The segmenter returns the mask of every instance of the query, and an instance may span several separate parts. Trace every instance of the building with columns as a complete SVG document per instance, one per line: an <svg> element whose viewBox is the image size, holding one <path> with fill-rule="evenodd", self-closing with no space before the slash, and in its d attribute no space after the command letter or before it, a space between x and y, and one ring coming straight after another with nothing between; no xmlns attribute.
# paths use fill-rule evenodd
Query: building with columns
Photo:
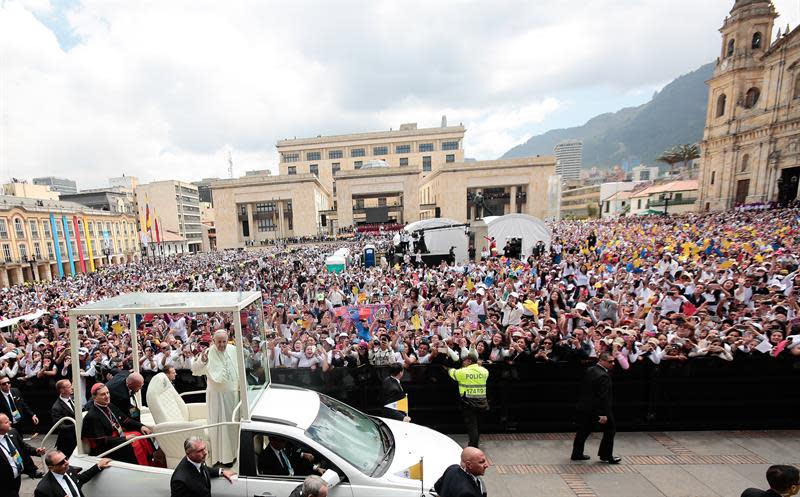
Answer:
<svg viewBox="0 0 800 497"><path fill-rule="evenodd" d="M557 161L553 156L463 162L447 164L421 181L420 187L420 219L440 217L466 222L482 217L517 213L526 214L543 219L557 216L558 206L549 204L550 177L555 175Z"/></svg>
<svg viewBox="0 0 800 497"><path fill-rule="evenodd" d="M329 210L332 203L331 194L315 175L309 174L275 176L258 175L215 181L210 184L213 200L213 214L217 248L221 250L229 248L240 248L250 246L259 246L273 240L296 237L315 236L327 230L327 219L321 214Z"/></svg>
<svg viewBox="0 0 800 497"><path fill-rule="evenodd" d="M0 196L0 287L36 281L47 281L64 276L80 273L91 272L104 265L129 262L139 260L140 256L136 233L136 220L134 215L97 210L72 202L5 196Z"/></svg>
<svg viewBox="0 0 800 497"><path fill-rule="evenodd" d="M773 40L774 23L778 13L770 0L736 0L730 13L720 29L721 39L720 53L713 76L708 82L709 94L702 151L698 206L705 211L723 210L744 204L776 201L785 204L797 198L800 175L800 28L777 34Z"/></svg>

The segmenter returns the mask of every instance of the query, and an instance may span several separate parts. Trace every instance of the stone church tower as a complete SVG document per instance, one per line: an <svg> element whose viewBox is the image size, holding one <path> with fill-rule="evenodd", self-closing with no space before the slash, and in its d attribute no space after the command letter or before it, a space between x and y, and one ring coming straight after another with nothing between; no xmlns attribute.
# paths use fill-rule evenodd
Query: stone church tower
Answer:
<svg viewBox="0 0 800 497"><path fill-rule="evenodd" d="M784 203L797 197L797 179L800 174L800 98L800 37L797 30L781 34L773 41L774 22L778 15L771 0L737 0L721 28L721 47L713 77L708 81L709 95L702 151L699 210L721 210L744 204L779 201Z"/></svg>

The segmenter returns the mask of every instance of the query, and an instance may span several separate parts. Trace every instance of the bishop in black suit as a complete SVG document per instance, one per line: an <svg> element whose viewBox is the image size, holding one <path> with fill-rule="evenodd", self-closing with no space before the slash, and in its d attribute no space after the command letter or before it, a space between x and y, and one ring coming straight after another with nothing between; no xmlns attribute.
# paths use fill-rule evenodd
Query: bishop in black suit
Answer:
<svg viewBox="0 0 800 497"><path fill-rule="evenodd" d="M613 456L613 450L615 431L615 425L612 406L613 391L611 378L607 372L613 367L614 360L608 353L600 353L597 364L587 369L581 387L580 397L577 406L577 420L578 428L574 440L571 460L586 460L590 458L584 454L584 443L595 427L600 426L603 432L603 436L597 453L601 461L615 464L620 462L620 458Z"/></svg>
<svg viewBox="0 0 800 497"><path fill-rule="evenodd" d="M479 477L483 475L489 465L483 452L477 448L469 446L462 451L460 465L456 464L449 466L435 484L434 489L440 497L486 497L487 493L483 482Z"/></svg>
<svg viewBox="0 0 800 497"><path fill-rule="evenodd" d="M209 469L204 463L208 453L204 441L197 437L191 437L184 442L185 456L176 467L170 481L170 497L211 497L211 478L224 477L230 481L234 473L220 468Z"/></svg>
<svg viewBox="0 0 800 497"><path fill-rule="evenodd" d="M17 497L21 483L21 474L26 474L32 478L41 477L41 473L37 469L32 459L32 455L40 455L44 453L45 448L35 448L24 442L21 435L11 425L9 418L4 414L0 414L0 488L4 496ZM9 458L14 459L14 454L18 454L21 458L21 467L12 467Z"/></svg>
<svg viewBox="0 0 800 497"><path fill-rule="evenodd" d="M137 433L151 434L150 430L139 422L127 416L111 403L108 389L102 384L95 384L92 389L93 400L87 404L87 410L83 419L82 431L81 435L90 445L89 455L98 455L126 441L126 431ZM137 460L134 444L150 444L145 440L139 440L112 453L112 459L135 464L145 464L145 462Z"/></svg>
<svg viewBox="0 0 800 497"><path fill-rule="evenodd" d="M394 363L389 366L389 371L390 375L383 379L380 394L380 401L382 406L380 415L385 417L402 421L406 419L408 415L407 413L387 406L387 405L398 401L404 399L406 395L400 381L404 372L402 365Z"/></svg>

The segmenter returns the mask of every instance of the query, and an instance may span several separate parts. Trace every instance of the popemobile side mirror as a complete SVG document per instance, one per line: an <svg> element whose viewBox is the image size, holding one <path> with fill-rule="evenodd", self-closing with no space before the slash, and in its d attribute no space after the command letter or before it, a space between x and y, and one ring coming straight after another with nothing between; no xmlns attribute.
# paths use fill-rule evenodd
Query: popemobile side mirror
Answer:
<svg viewBox="0 0 800 497"><path fill-rule="evenodd" d="M340 476L334 469L328 469L322 474L321 478L328 484L329 490L336 486L340 481Z"/></svg>

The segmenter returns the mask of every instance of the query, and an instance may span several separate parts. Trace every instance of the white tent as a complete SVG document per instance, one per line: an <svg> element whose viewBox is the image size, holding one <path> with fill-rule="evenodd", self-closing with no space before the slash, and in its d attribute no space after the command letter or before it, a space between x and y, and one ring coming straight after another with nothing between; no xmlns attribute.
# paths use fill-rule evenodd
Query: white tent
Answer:
<svg viewBox="0 0 800 497"><path fill-rule="evenodd" d="M531 254L533 248L540 240L544 241L546 247L548 250L551 242L551 231L543 221L537 218L523 214L509 214L502 216L490 216L483 218L488 227L488 236L496 238L497 244L497 249L501 254L506 241L511 238L522 238L522 257L524 258Z"/></svg>
<svg viewBox="0 0 800 497"><path fill-rule="evenodd" d="M430 254L435 254L439 255L449 253L450 247L455 247L454 251L457 262L461 263L467 260L468 256L468 237L466 233L467 228L464 224L454 220L446 218L434 218L432 219L426 219L414 222L407 225L404 230L410 233L424 231L425 243Z"/></svg>

